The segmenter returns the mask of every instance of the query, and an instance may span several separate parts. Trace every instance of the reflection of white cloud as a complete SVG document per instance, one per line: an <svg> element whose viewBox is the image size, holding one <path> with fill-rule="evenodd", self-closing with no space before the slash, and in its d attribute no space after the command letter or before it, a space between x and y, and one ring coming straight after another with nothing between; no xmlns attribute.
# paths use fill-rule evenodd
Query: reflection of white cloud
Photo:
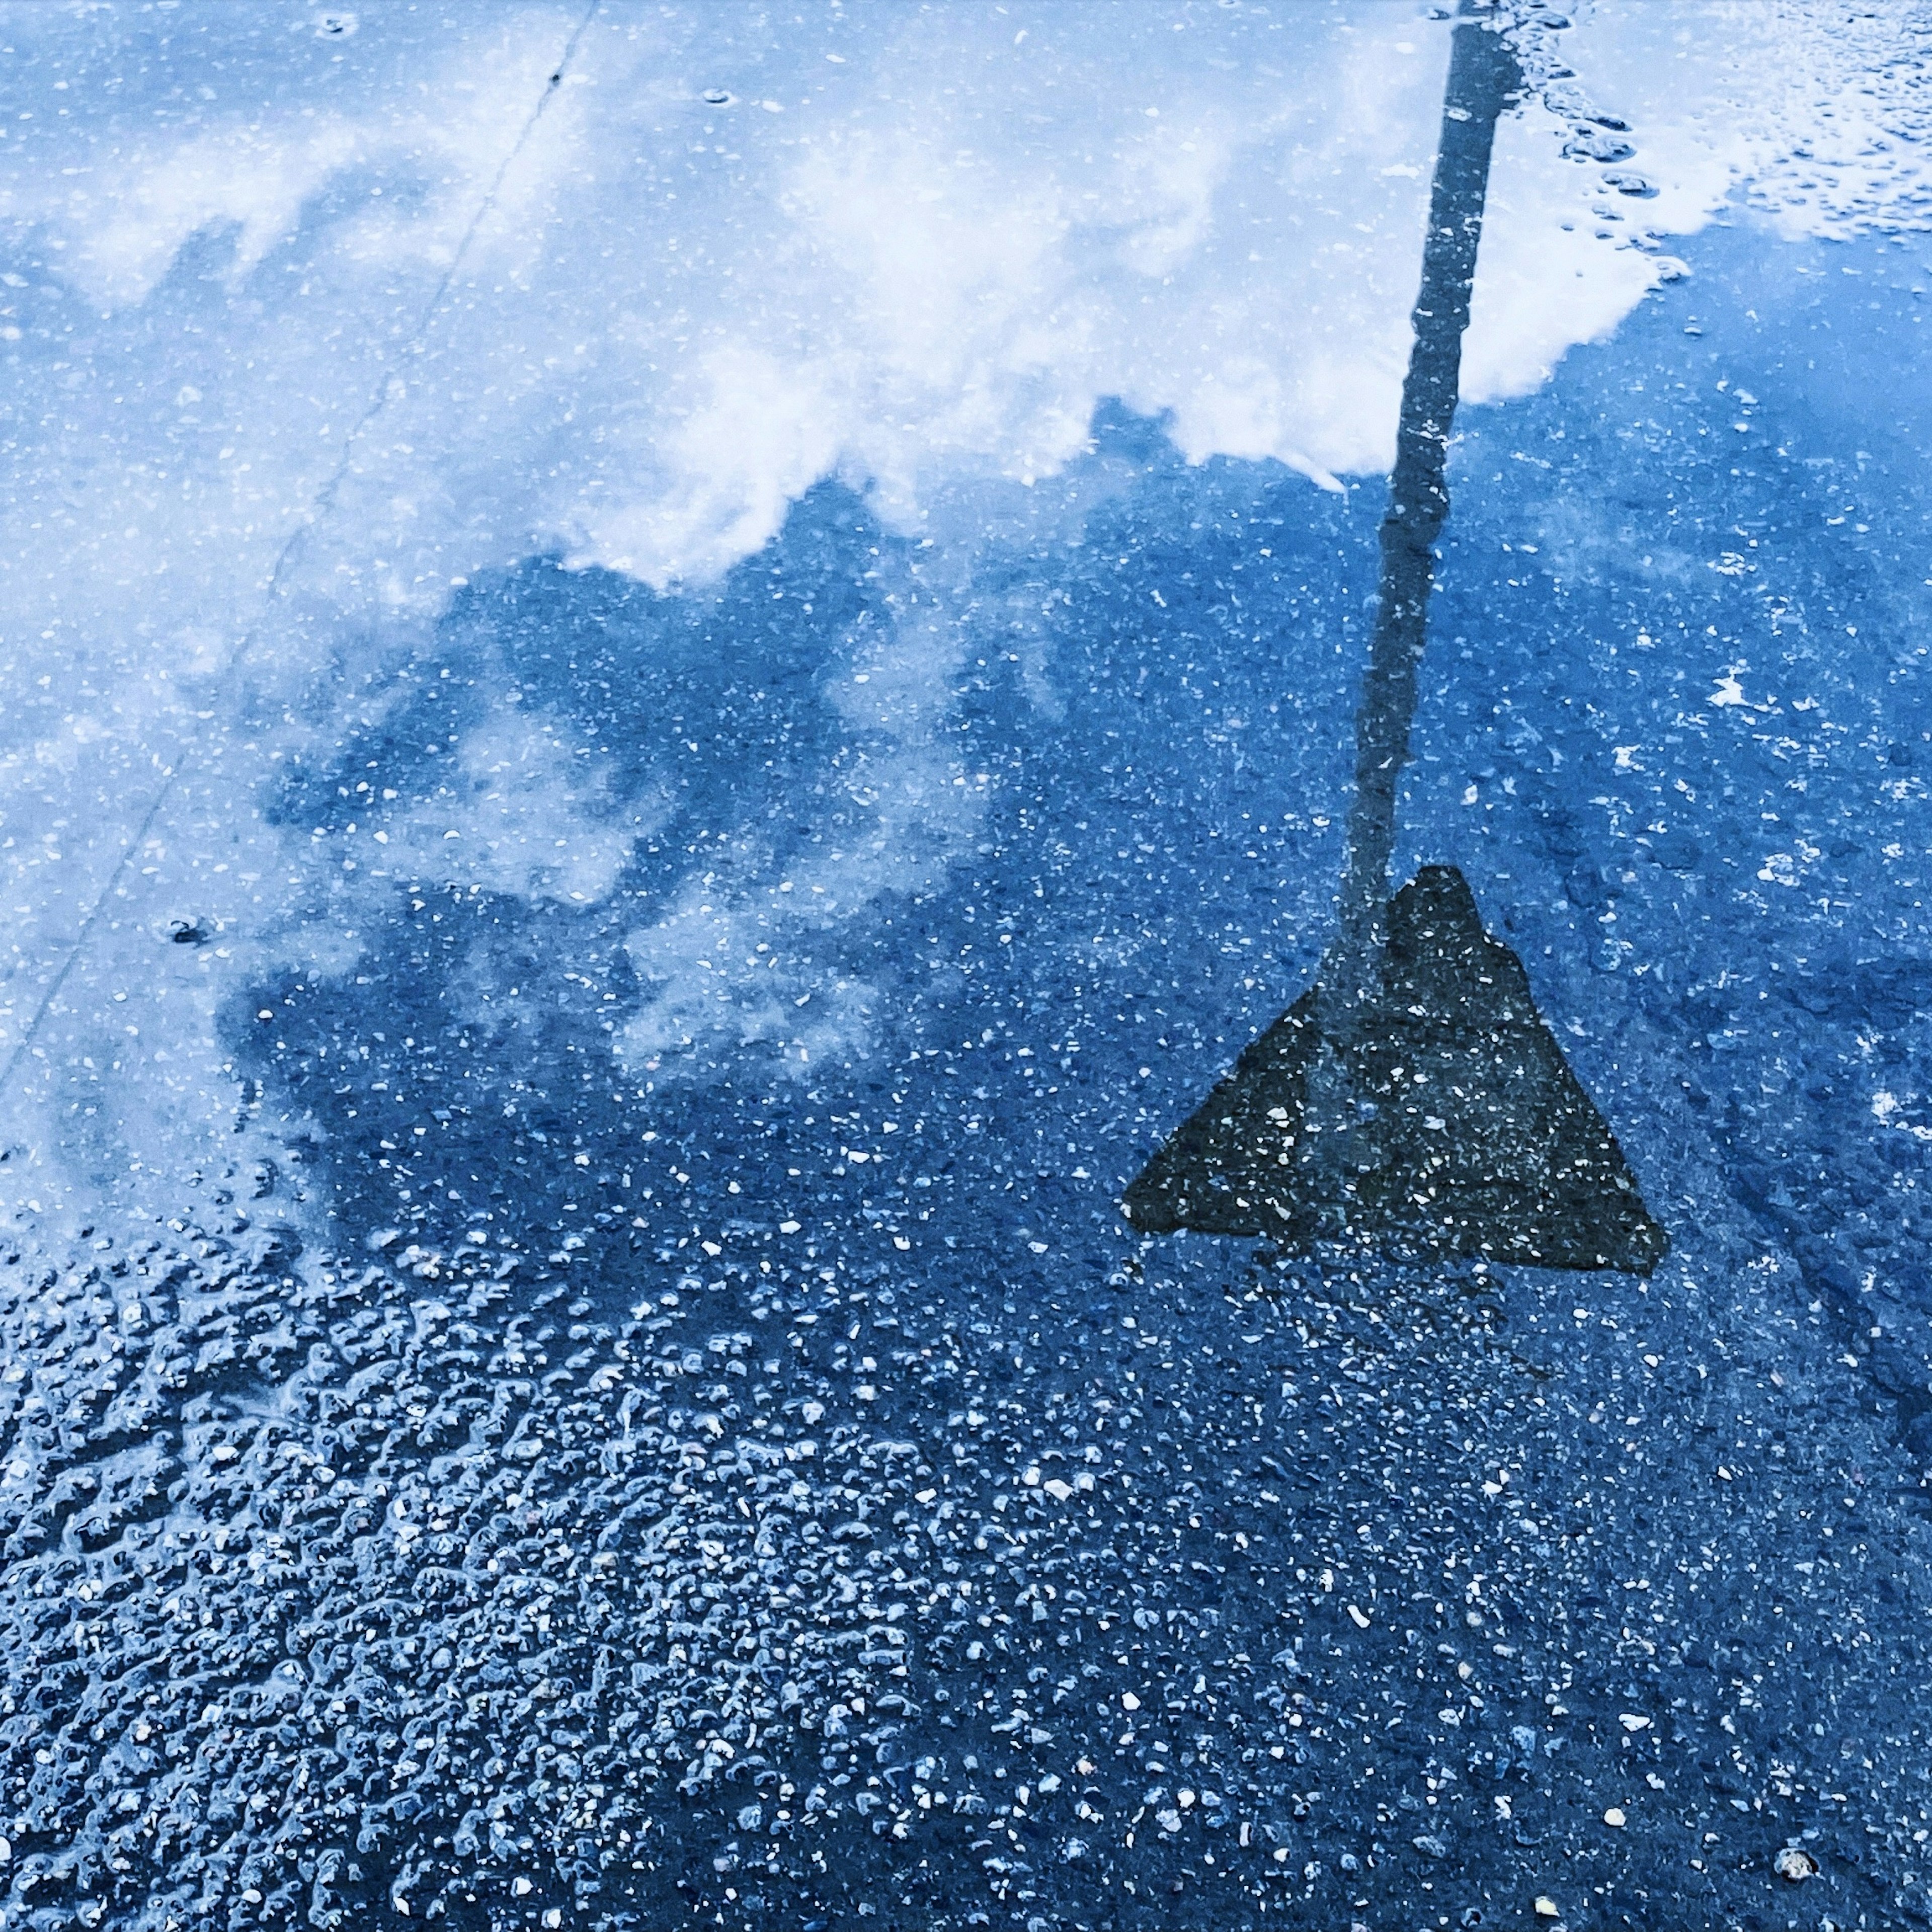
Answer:
<svg viewBox="0 0 1932 1932"><path fill-rule="evenodd" d="M284 714L324 668L436 620L456 580L556 547L663 584L710 578L764 542L812 481L842 475L898 528L940 533L954 556L983 540L974 493L1048 477L1081 453L1100 398L1165 418L1185 455L1276 458L1320 481L1378 468L1390 453L1439 104L1448 29L1396 7L1154 12L1064 4L856 8L801 21L716 10L602 12L550 89L575 9L459 9L453 26L375 9L354 37L320 40L257 8L102 15L18 8L9 21L32 100L0 154L0 224L16 244L5 290L10 481L0 495L0 876L17 886L0 995L0 1051L34 1010L167 771L194 776L151 830L169 890L259 934L303 869L250 807ZM1798 0L1670 8L1601 4L1559 40L1572 90L1504 126L1465 371L1472 397L1533 388L1572 345L1614 328L1660 272L1652 252L1612 241L1694 232L1726 202L1756 204L1793 234L1926 218L1924 25L1904 0L1843 13ZM428 814L386 828L412 867L566 904L608 892L628 832L530 739L514 740L497 793L466 772L459 862ZM868 719L871 828L808 879L856 908L954 851L973 815L938 746L956 639L901 624L904 705ZM707 1006L681 911L638 950L667 1041ZM1566 113L1588 106L1627 118L1650 200L1607 192L1603 166L1563 159ZM94 929L102 961L67 982L74 1002L146 982L132 917ZM182 999L207 1106L222 1111L209 1006ZM749 919L775 882L747 859L729 903ZM735 1024L775 1038L782 1014L752 1001ZM220 668L252 632L242 692Z"/></svg>
<svg viewBox="0 0 1932 1932"><path fill-rule="evenodd" d="M635 809L614 810L602 775L581 763L568 726L552 716L518 712L498 715L464 740L449 783L404 812L372 818L365 857L386 876L514 896L530 900L581 904L602 900L614 889L638 832L649 828Z"/></svg>
<svg viewBox="0 0 1932 1932"><path fill-rule="evenodd" d="M792 502L836 466L841 454L837 407L809 365L785 364L762 350L736 346L714 351L692 374L695 404L684 417L656 437L642 466L657 464L680 478L685 487L647 501L599 501L582 512L578 557L659 583L684 576L713 577L776 535Z"/></svg>
<svg viewBox="0 0 1932 1932"><path fill-rule="evenodd" d="M1311 471L1372 465L1391 434L1444 45L1440 34L1394 57L1374 16L1358 32L1310 20L1289 64L1236 73L1210 48L1175 52L1138 30L1080 43L1081 87L1070 94L1052 48L1014 50L1004 26L964 9L892 30L872 48L872 70L893 85L854 118L835 88L728 129L755 164L723 222L686 227L650 263L678 289L677 302L622 301L630 370L646 359L661 380L628 388L612 454L649 452L646 460L592 464L574 506L557 505L583 557L643 570L656 581L717 567L719 532L746 546L769 533L800 480L836 470L875 487L882 508L908 527L960 476L1043 477L1083 450L1096 404L1108 394L1173 420L1177 441L1196 458L1224 449L1290 458ZM1232 353L1261 364L1259 382L1230 384L1223 367ZM943 77L964 68L985 72L984 89L956 90Z"/></svg>
<svg viewBox="0 0 1932 1932"><path fill-rule="evenodd" d="M838 918L836 902L821 911L806 901L795 913L775 887L761 896L693 888L659 922L632 936L626 947L646 997L645 1010L628 1025L620 1047L631 1065L656 1072L669 1056L694 1073L705 1070L714 1052L754 1042L769 1046L784 1070L806 1076L831 1056L862 1052L869 1039L874 991L813 958L812 946Z"/></svg>
<svg viewBox="0 0 1932 1932"><path fill-rule="evenodd" d="M0 220L44 226L71 239L62 266L94 302L122 308L145 301L191 239L210 232L232 235L223 282L238 292L272 251L291 242L322 196L354 194L330 224L330 251L380 272L406 259L446 265L473 208L476 190L501 164L506 136L528 116L532 83L556 32L556 18L533 10L503 29L437 52L461 60L461 69L380 104L353 100L318 113L313 104L287 98L262 112L213 110L165 117L88 154L90 165L54 172L30 166L0 178Z"/></svg>
<svg viewBox="0 0 1932 1932"><path fill-rule="evenodd" d="M962 474L1041 476L1078 453L1099 398L1168 414L1188 455L1275 456L1314 473L1375 468L1389 451L1436 122L1446 29L1379 6L1286 22L1232 14L1177 32L1148 15L961 8L764 30L758 87L728 107L706 106L702 86L746 64L736 32L692 16L596 25L476 236L450 301L406 369L386 355L470 220L559 51L562 16L519 10L396 50L388 20L330 50L327 90L289 85L283 40L206 16L160 64L223 74L206 105L155 113L133 138L84 90L0 166L0 218L58 242L54 277L110 308L148 300L193 237L225 228L235 236L183 341L94 327L89 356L168 407L44 424L88 446L64 551L88 578L64 587L76 611L187 584L182 626L259 596L262 568L385 368L399 379L342 485L340 512L315 536L306 582L329 602L435 610L452 578L564 538L580 554L663 581L710 574L764 541L803 487L841 469L909 520ZM1924 109L1912 10L1758 1L1695 9L1602 4L1556 42L1579 75L1551 92L1559 108L1611 108L1630 121L1649 201L1606 191L1602 167L1563 160L1565 117L1538 104L1503 128L1468 364L1471 394L1503 396L1534 385L1569 345L1611 328L1654 279L1644 255L1597 239L1694 230L1731 195L1760 200L1794 231L1924 214ZM42 61L59 64L62 32L40 26ZM28 333L22 373L55 352Z"/></svg>
<svg viewBox="0 0 1932 1932"><path fill-rule="evenodd" d="M826 694L845 724L848 738L788 837L814 826L818 834L782 859L754 837L728 850L686 884L665 914L626 942L646 1002L619 1043L627 1062L646 1071L702 1075L722 1052L753 1043L766 1048L783 1071L808 1078L826 1059L865 1054L874 1037L878 992L840 962L855 922L890 895L904 902L937 890L948 866L984 819L990 778L945 744L943 729L968 634L944 592L916 560L894 574L891 602L907 614L890 628L860 622L845 637L825 671Z"/></svg>

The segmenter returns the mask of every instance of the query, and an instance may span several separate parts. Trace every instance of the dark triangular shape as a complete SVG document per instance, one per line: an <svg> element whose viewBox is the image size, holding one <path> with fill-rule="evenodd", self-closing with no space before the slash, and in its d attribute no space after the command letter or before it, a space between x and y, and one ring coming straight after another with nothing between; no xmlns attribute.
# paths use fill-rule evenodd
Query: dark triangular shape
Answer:
<svg viewBox="0 0 1932 1932"><path fill-rule="evenodd" d="M1649 1214L1617 1143L1535 1009L1521 962L1485 932L1469 887L1453 867L1425 868L1388 905L1378 994L1338 1025L1317 986L1244 1052L1234 1068L1128 1189L1123 1206L1137 1228L1272 1235L1292 1249L1322 1239L1352 1239L1546 1267L1650 1273L1668 1249L1668 1236Z"/></svg>

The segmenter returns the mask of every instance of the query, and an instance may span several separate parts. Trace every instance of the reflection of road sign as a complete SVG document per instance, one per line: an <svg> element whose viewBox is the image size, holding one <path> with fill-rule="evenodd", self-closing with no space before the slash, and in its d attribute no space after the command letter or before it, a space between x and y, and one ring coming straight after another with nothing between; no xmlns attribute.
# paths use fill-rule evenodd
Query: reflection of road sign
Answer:
<svg viewBox="0 0 1932 1932"><path fill-rule="evenodd" d="M1616 1142L1534 1010L1524 970L1510 950L1485 934L1469 889L1454 868L1426 867L1388 906L1373 1021L1335 1040L1325 1033L1319 989L1312 989L1259 1040L1136 1180L1126 1202L1136 1227L1275 1235L1287 1243L1352 1234L1544 1266L1652 1270L1668 1242L1648 1214Z"/></svg>
<svg viewBox="0 0 1932 1932"><path fill-rule="evenodd" d="M1260 1040L1134 1182L1123 1206L1142 1228L1274 1234L1288 1244L1346 1236L1548 1266L1649 1271L1668 1247L1610 1133L1534 1009L1522 964L1484 931L1469 888L1453 868L1429 867L1385 906L1397 778L1406 758L1432 580L1433 545L1448 511L1446 465L1496 119L1520 82L1513 54L1494 25L1467 17L1456 29L1388 506L1381 530L1381 604L1357 721L1356 780L1337 931L1312 988Z"/></svg>

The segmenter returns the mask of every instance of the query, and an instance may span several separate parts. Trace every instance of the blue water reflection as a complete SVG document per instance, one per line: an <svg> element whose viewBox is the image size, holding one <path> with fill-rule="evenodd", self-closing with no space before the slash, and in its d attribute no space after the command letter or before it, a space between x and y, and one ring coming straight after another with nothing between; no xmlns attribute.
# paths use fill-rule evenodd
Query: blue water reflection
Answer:
<svg viewBox="0 0 1932 1932"><path fill-rule="evenodd" d="M12 1661L0 1694L7 1923L856 1925L1376 1924L1916 1923L1924 1914L1924 1474L1932 1446L1926 939L1925 287L1910 20L1884 11L1836 38L1802 9L1683 29L1608 5L1575 27L1514 24L1533 91L1502 132L1391 879L1456 866L1671 1238L1649 1280L1135 1229L1119 1201L1144 1162L1316 976L1334 932L1394 415L1450 23L1446 8L862 14L793 25L491 15L459 33L389 16L9 22L44 143L13 178L8 361L20 422L0 838L18 910L6 985L0 1509Z"/></svg>

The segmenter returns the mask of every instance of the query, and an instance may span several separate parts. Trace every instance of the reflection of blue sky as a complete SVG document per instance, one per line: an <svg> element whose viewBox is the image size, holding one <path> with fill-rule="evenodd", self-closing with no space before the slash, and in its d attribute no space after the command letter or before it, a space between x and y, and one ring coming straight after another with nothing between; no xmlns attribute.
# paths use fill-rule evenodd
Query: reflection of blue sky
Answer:
<svg viewBox="0 0 1932 1932"><path fill-rule="evenodd" d="M0 1738L32 1789L14 1833L14 1894L102 1842L128 1894L250 1898L269 1836L293 1853L367 1828L373 1899L582 1856L575 1822L508 1760L566 1668L612 1737L654 1741L612 1778L654 1808L680 1778L724 1799L679 1816L704 1884L716 1825L750 1839L724 1738L801 1763L856 1728L857 1688L928 1748L968 1682L946 1587L908 1581L884 1534L862 1558L869 1511L1045 1622L1040 1581L1184 1650L1178 1604L1257 1694L1244 1708L1280 1748L1222 1771L1298 1831L1306 1732L1256 1715L1307 1688L1353 1708L1376 1679L1367 1649L1276 1650L1296 1588L1389 1634L1403 1530L1445 1632L1495 1675L1466 1743L1568 1781L1595 1845L1610 1778L1634 1732L1556 1749L1558 1684L1587 1724L1650 1691L1710 1764L1756 1733L1862 1829L1900 1823L1923 1789L1910 1720L1881 1706L1912 1654L1902 1616L1876 1669L1891 1508L1880 1493L1931 1441L1922 27L1906 9L1605 5L1530 48L1549 93L1504 125L1486 234L1400 865L1453 862L1526 967L1544 1015L1642 1178L1674 1252L1643 1282L1525 1274L1460 1336L1474 1272L1418 1297L1365 1264L1340 1297L1362 1323L1339 1354L1330 1425L1312 1267L1280 1300L1236 1244L1136 1244L1114 1205L1125 1180L1241 1047L1306 986L1330 917L1445 30L1420 7L834 10L807 28L747 12L4 13L23 118L5 124L0 347L11 415L0 490L0 1205L22 1231L2 1305L1 1591L20 1708ZM1246 1600L1165 1544L1136 1545L1138 1502L1106 1491L1103 1558L1031 1552L993 1528L1123 1472L1199 1500L1202 1559L1287 1527L1297 1546ZM1676 1657L1584 1652L1604 1605L1652 1587ZM454 1755L398 1753L392 1712L491 1707ZM1320 1772L1366 1816L1400 1774L1382 1732ZM1759 1708L1720 1720L1706 1663L1784 1671ZM1375 1352L1421 1312L1396 1397L1374 1408ZM865 1642L890 1574L909 1652ZM1468 1846L1565 1841L1504 1838L1478 1789ZM1634 1864L1648 1883L1664 1838L1633 1810ZM1078 1707L1043 1736L1071 1785Z"/></svg>
<svg viewBox="0 0 1932 1932"><path fill-rule="evenodd" d="M235 1030L263 974L362 1000L416 896L462 898L460 970L438 936L439 1000L500 1029L495 986L565 971L574 931L594 926L621 1017L595 1028L626 1091L716 1071L740 1051L782 1073L895 1049L911 983L933 994L954 968L913 970L901 940L958 896L990 844L1017 883L1027 777L1078 792L1106 778L1105 754L1171 782L1118 802L1184 824L1195 793L1226 818L1242 782L1265 771L1271 830L1328 814L1351 660L1336 604L1360 595L1365 508L1330 494L1385 456L1444 42L1424 10L1381 8L1283 20L1239 8L1174 21L1068 11L848 16L746 39L699 18L595 17L560 70L572 18L508 10L436 30L380 10L339 32L238 13L163 22L23 14L12 25L36 105L14 128L9 359L22 406L9 519L7 850L17 890L4 1018L10 1050L66 970L14 1081L17 1132L51 1198L53 1128L97 1186L132 1164L178 1179L244 1107ZM1504 133L1468 363L1474 398L1532 391L1570 345L1612 328L1659 276L1661 238L1698 227L1733 190L1769 205L1786 232L1834 232L1914 206L1910 164L1883 133L1910 104L1882 17L1840 46L1802 8L1749 9L1700 37L1642 9L1605 9L1537 56L1578 70ZM1202 632L1174 612L1238 560L1203 548L1265 501L1282 533ZM1304 830L1271 890L1297 895L1283 950L1306 956L1333 860L1327 840ZM1062 888L1057 950L1129 889L1091 865ZM1108 740L1085 729L1136 650L1138 688ZM1093 428L1158 418L1150 468ZM598 637L597 674L554 649L553 627ZM1724 664L1672 659L1692 682L1762 660L1744 640ZM1544 541L1615 552L1622 538L1586 522ZM1634 131L1605 146L1579 117L1613 107ZM1606 167L1656 190L1647 200L1606 188ZM164 943L184 921L207 926L206 946ZM1766 89L1791 110L1766 134Z"/></svg>
<svg viewBox="0 0 1932 1932"><path fill-rule="evenodd" d="M370 681L367 725L288 772L272 818L304 834L310 866L286 940L322 966L282 969L261 1031L251 990L224 1016L230 1038L344 1152L454 1102L472 1124L454 1159L522 1132L611 1137L626 1112L686 1113L688 1136L730 1150L742 1179L772 1144L730 1097L806 1112L822 1090L925 1088L906 1067L988 1028L1060 1069L1157 983L1174 1049L1213 1054L1232 1037L1210 1010L1264 1021L1319 927L1330 887L1346 742L1331 721L1341 712L1349 574L1363 552L1350 508L1299 478L1249 465L1186 466L1154 428L1115 415L1054 492L1083 505L1079 540L1046 561L1032 548L984 539L964 580L944 554L887 532L839 484L811 492L777 539L706 592L659 593L614 573L536 562L466 589L430 640ZM1100 1095L1054 1074L1053 1151L1093 1136ZM930 640L921 606L943 612L946 635ZM846 645L827 658L824 622ZM1282 689L1283 639L1297 673ZM928 699L933 660L949 675ZM766 1175L761 1204L786 1191Z"/></svg>
<svg viewBox="0 0 1932 1932"><path fill-rule="evenodd" d="M1372 524L1359 506L1264 465L1184 463L1156 428L1109 413L1090 456L1031 497L1064 520L1045 556L1030 518L953 552L886 530L840 485L810 493L776 539L707 590L658 592L614 573L535 562L468 587L428 638L370 676L362 726L291 773L271 818L301 832L314 866L284 944L330 965L334 935L356 922L355 971L286 967L272 1052L236 998L226 1033L342 1153L460 1100L452 1164L521 1126L608 1150L641 1112L677 1147L728 1153L752 1206L787 1198L788 1141L766 1130L768 1111L807 1114L827 1093L955 1141L976 1174L970 1106L927 1124L960 1042L992 1030L1007 1058L992 1092L1055 1161L1115 1184L1163 1120L1295 992L1322 935L1338 860L1349 655L1372 564ZM1887 560L1911 501L1910 422L1859 424L1849 451L1780 376L1816 323L1798 290L1825 264L1895 297L1906 277L1894 243L1779 256L1789 289L1774 307L1756 246L1731 238L1704 252L1695 322L1659 310L1619 343L1579 356L1542 398L1471 416L1406 813L1412 858L1454 856L1522 952L1572 1055L1649 1169L1694 1172L1713 1093L1736 1133L1862 1132L1875 1093L1888 1122L1910 1125L1918 1048L1897 986L1900 952L1922 945L1920 656L1912 586ZM923 599L952 627L922 658L944 669L926 714L903 680L880 715L871 694ZM872 1196L907 1207L914 1173L896 1161ZM1904 356L1916 326L1910 304L1886 310ZM1802 1126L1774 1096L1818 1087ZM365 1198L358 1212L393 1220L389 1184ZM369 985L392 1022L371 1051Z"/></svg>

